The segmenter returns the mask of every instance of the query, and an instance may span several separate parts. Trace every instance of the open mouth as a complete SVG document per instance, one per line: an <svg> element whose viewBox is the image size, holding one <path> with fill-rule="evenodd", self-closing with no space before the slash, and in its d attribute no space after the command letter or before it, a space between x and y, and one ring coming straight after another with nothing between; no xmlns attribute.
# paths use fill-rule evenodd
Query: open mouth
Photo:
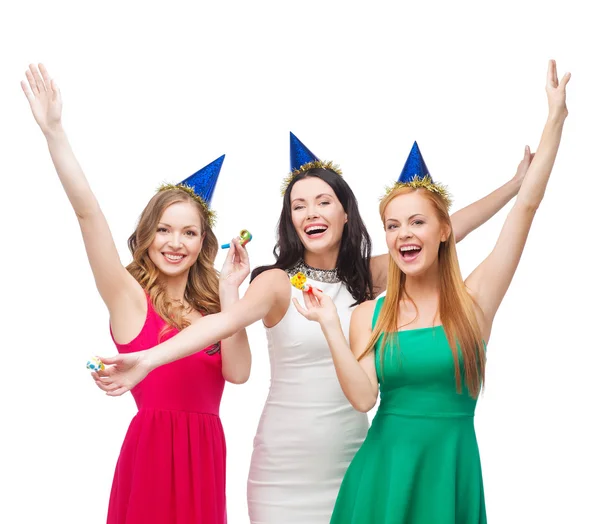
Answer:
<svg viewBox="0 0 600 524"><path fill-rule="evenodd" d="M409 262L415 260L421 252L422 248L416 245L405 245L400 248L400 252L402 259Z"/></svg>
<svg viewBox="0 0 600 524"><path fill-rule="evenodd" d="M163 252L162 253L162 254L166 261L172 264L177 264L181 262L185 257L187 255L171 253Z"/></svg>
<svg viewBox="0 0 600 524"><path fill-rule="evenodd" d="M305 228L304 231L310 238L318 238L324 235L327 230L328 230L328 226L321 224L314 224Z"/></svg>

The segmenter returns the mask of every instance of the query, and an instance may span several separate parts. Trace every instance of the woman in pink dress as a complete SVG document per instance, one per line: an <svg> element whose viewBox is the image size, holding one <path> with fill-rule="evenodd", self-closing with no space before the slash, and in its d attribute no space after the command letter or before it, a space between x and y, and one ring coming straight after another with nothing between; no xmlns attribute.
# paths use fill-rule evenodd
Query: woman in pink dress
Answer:
<svg viewBox="0 0 600 524"><path fill-rule="evenodd" d="M211 228L214 217L209 204L223 159L219 158L180 184L163 186L142 212L138 226L128 241L134 260L125 268L121 263L105 218L72 151L61 124L62 103L59 90L44 67L30 66L22 86L36 120L45 136L57 173L79 221L86 249L98 290L109 311L111 333L119 352L131 352L151 348L201 319L238 300L238 288L249 272L247 253L235 239L220 276L213 266L218 248L217 240ZM242 384L249 376L251 359L246 334L241 331L221 342L151 373L132 392L139 410L127 432L116 467L108 511L108 524L226 524L225 483L225 441L219 415L219 407L225 381Z"/></svg>

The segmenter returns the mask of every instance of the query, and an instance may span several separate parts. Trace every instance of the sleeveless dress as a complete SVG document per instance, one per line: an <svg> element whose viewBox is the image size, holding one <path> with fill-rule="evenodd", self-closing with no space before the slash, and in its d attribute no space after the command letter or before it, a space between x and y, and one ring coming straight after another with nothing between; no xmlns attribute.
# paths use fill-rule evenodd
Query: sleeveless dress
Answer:
<svg viewBox="0 0 600 524"><path fill-rule="evenodd" d="M226 524L225 481L226 451L224 435L219 415L219 408L224 385L221 369L221 354L217 345L154 370L131 391L139 410L129 427L117 462L108 509L108 524ZM120 354L148 349L175 335L178 331L172 328L160 337L167 323L156 313L149 298L147 316L142 330L134 340L127 344L115 343Z"/></svg>
<svg viewBox="0 0 600 524"><path fill-rule="evenodd" d="M389 338L384 353L383 369L381 365L381 337L375 348L375 362L381 395L379 408L365 441L352 462L343 481L331 522L338 524L486 524L486 516L480 459L474 427L474 412L476 403L463 385L462 394L457 394L452 353L442 326L397 332L393 335L398 343L392 345ZM373 319L374 326L383 302L383 297L377 302Z"/></svg>
<svg viewBox="0 0 600 524"><path fill-rule="evenodd" d="M325 524L329 522L341 481L349 464L365 437L368 427L367 416L354 410L342 392L335 371L329 347L318 323L307 320L298 313L292 302L283 319L276 326L266 329L271 370L271 386L256 433L248 481L248 505L251 524ZM352 305L355 301L343 283L323 283L309 278L308 282L329 295L336 304L344 332L348 336ZM292 298L296 298L303 304L302 292L292 287Z"/></svg>

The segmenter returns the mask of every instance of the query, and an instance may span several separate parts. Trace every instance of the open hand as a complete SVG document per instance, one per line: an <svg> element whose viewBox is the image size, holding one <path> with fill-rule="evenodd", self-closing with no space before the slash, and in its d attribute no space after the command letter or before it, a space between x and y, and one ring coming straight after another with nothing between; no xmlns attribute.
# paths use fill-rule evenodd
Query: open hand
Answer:
<svg viewBox="0 0 600 524"><path fill-rule="evenodd" d="M59 89L55 81L51 79L46 69L43 64L39 64L39 68L32 64L26 72L27 82L22 81L21 86L30 105L31 110L36 121L44 134L60 129L61 125L62 101Z"/></svg>
<svg viewBox="0 0 600 524"><path fill-rule="evenodd" d="M517 171L513 179L518 183L519 187L522 183L524 179L526 173L534 157L535 157L535 153L531 153L529 146L525 146L524 155L518 166Z"/></svg>
<svg viewBox="0 0 600 524"><path fill-rule="evenodd" d="M145 351L120 354L114 357L109 358L99 357L102 362L106 365L106 369L96 372L92 372L92 377L95 381L97 386L104 391L110 396L119 396L130 390L138 384L146 377L150 370L149 366L144 359Z"/></svg>
<svg viewBox="0 0 600 524"><path fill-rule="evenodd" d="M332 299L327 295L318 289L312 288L311 292L303 292L305 308L301 307L297 299L293 298L293 302L298 312L308 320L315 321L321 325L330 324L335 322L339 322L339 318L336 307Z"/></svg>
<svg viewBox="0 0 600 524"><path fill-rule="evenodd" d="M566 105L566 87L571 77L571 73L565 73L559 83L558 80L556 64L554 60L550 60L548 66L546 84L546 91L548 100L550 116L560 116L565 117L569 114Z"/></svg>

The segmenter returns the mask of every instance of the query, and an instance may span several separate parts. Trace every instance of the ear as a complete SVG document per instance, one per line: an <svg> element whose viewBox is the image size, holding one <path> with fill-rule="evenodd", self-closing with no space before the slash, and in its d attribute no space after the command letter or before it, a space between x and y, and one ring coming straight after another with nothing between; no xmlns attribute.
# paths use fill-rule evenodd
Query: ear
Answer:
<svg viewBox="0 0 600 524"><path fill-rule="evenodd" d="M449 226L443 226L442 229L440 241L443 242L441 243L445 242L449 239L451 232L451 230Z"/></svg>
<svg viewBox="0 0 600 524"><path fill-rule="evenodd" d="M345 219L344 223L346 224L348 221L348 216L346 212L345 215Z"/></svg>

